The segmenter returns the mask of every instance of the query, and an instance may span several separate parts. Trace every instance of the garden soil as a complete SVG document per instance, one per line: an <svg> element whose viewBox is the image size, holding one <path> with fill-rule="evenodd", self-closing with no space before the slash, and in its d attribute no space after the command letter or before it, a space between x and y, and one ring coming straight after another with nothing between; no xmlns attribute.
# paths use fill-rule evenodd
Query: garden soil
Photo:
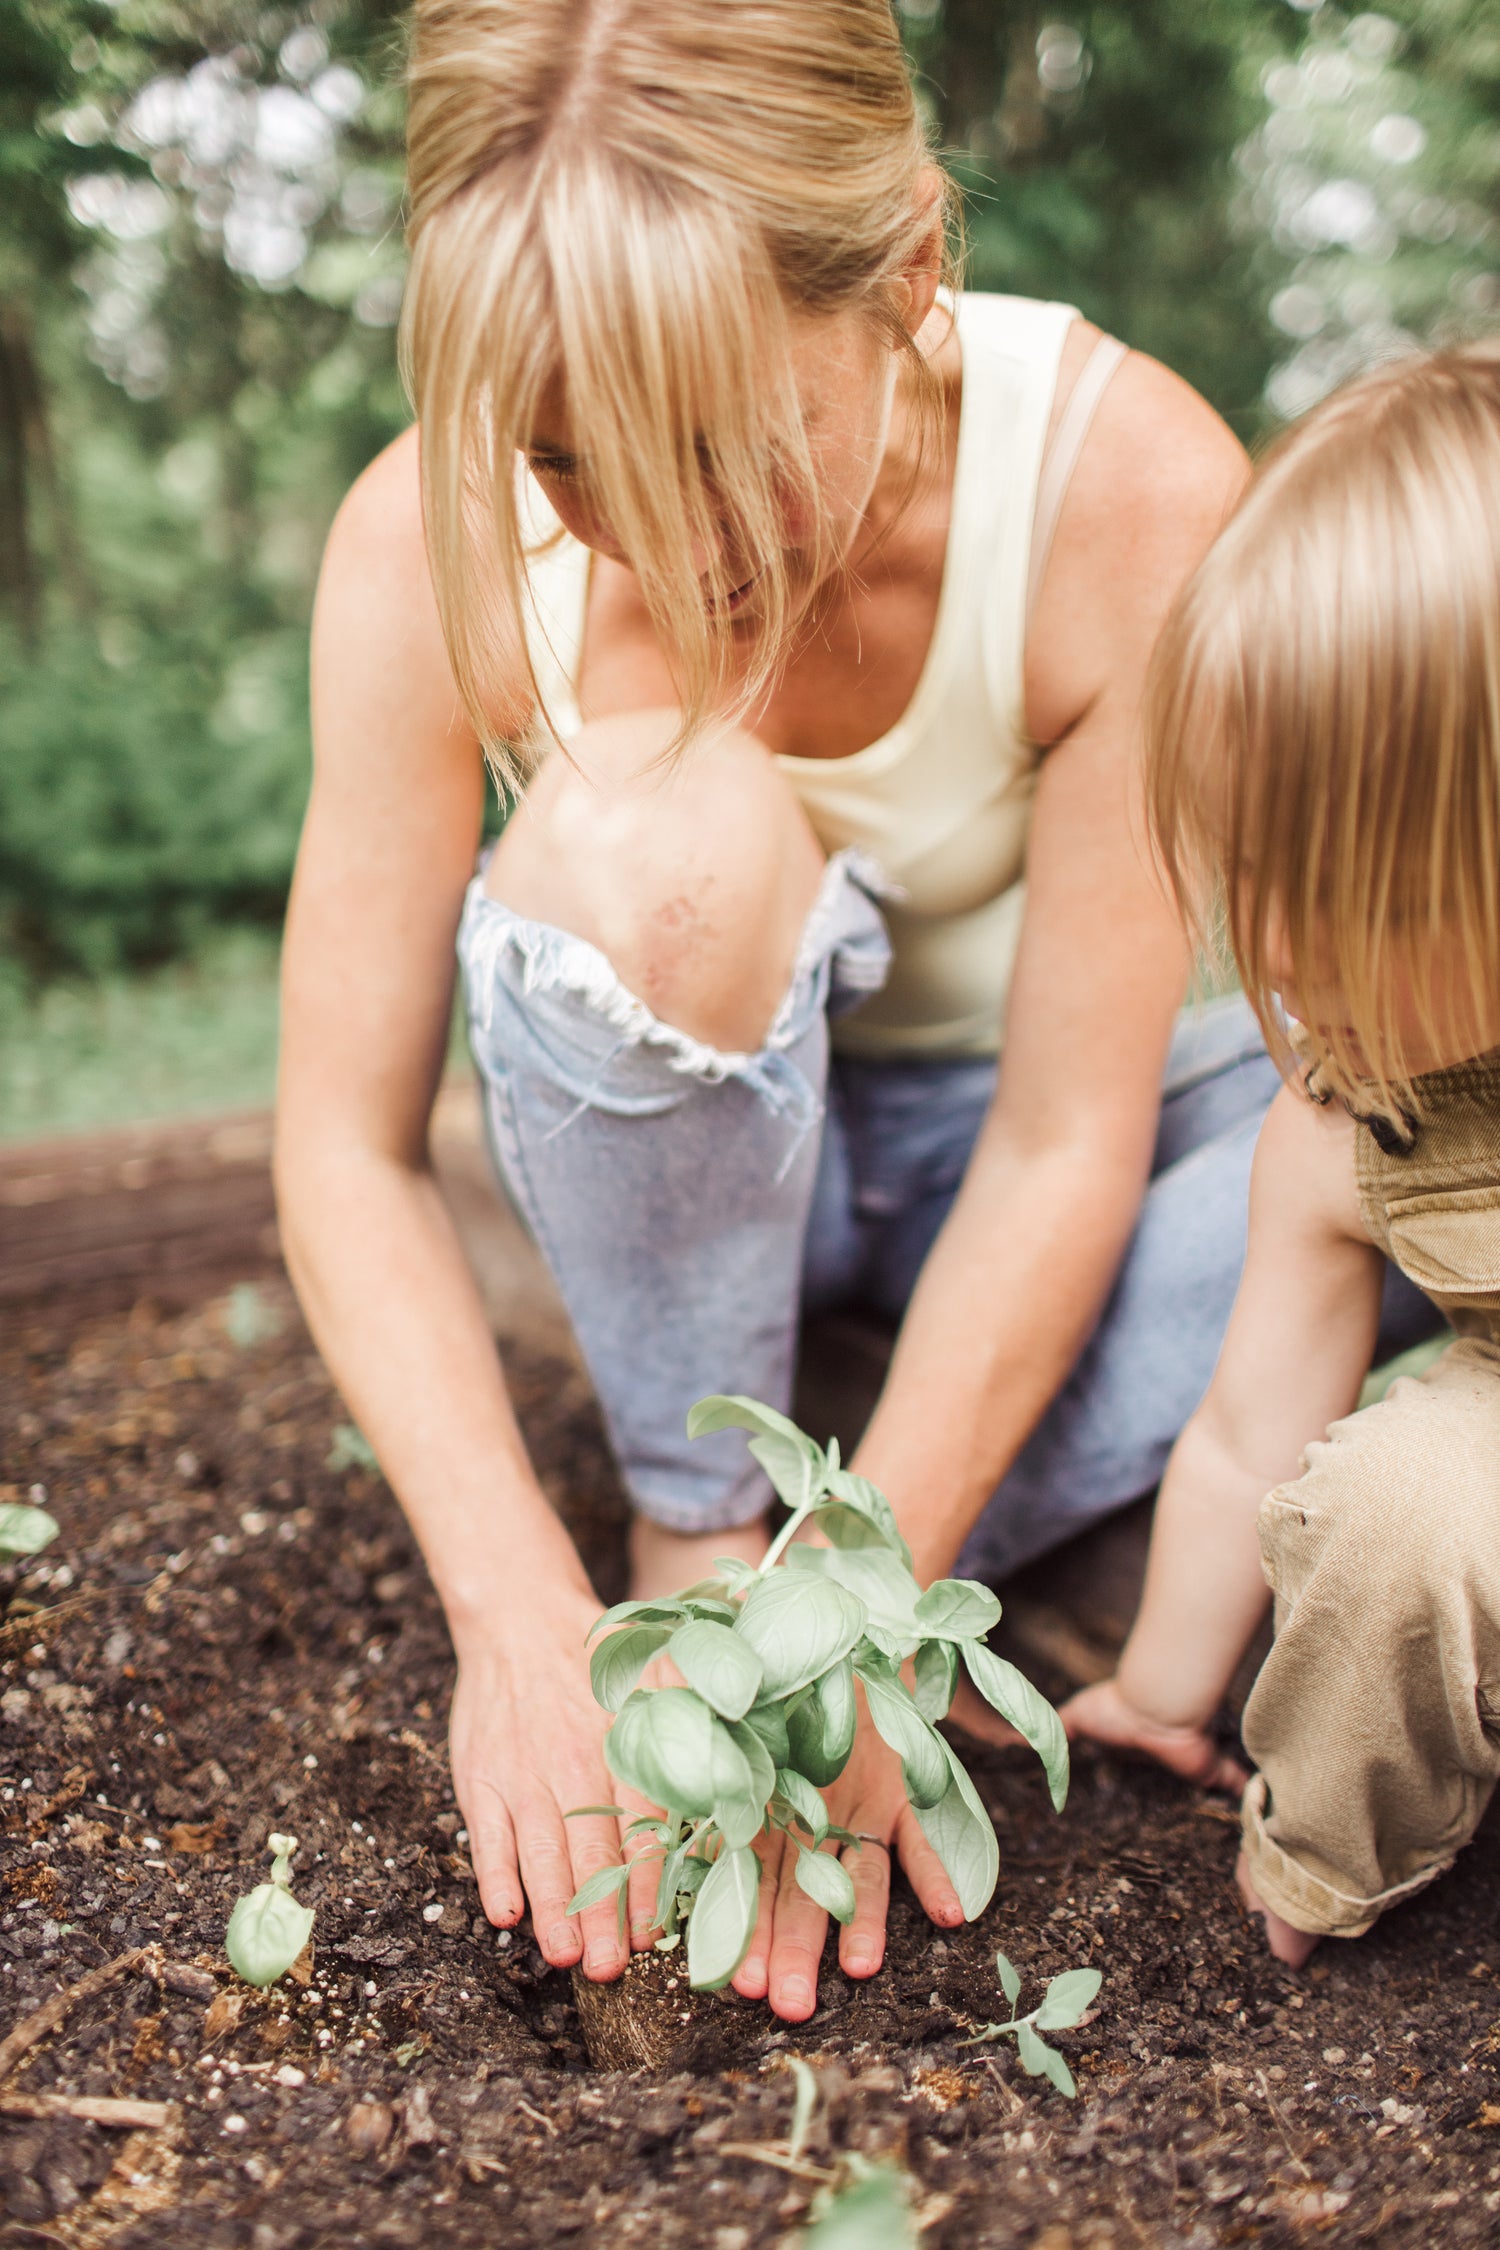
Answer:
<svg viewBox="0 0 1500 2250"><path fill-rule="evenodd" d="M690 2067L595 2068L568 1975L548 1970L526 1930L497 1934L480 1916L443 1748L451 1667L437 1605L388 1490L334 1438L345 1418L281 1280L267 1277L192 1305L16 1309L0 1349L4 1498L43 1487L64 1531L49 1554L0 1582L0 2034L97 1967L135 1956L25 2050L0 2084L0 2240L69 2250L356 2250L362 2245L676 2244L735 2250L794 2241L822 2179L861 2154L907 2168L925 2243L1090 2250L1310 2243L1472 2246L1500 2240L1500 1832L1486 1832L1449 1877L1361 1942L1330 1944L1300 1976L1272 1962L1239 1912L1230 1883L1236 1828L1225 1805L1110 1757L1080 1757L1066 1814L1056 1818L1029 1753L973 1755L1001 1839L1001 1888L980 1924L940 1937L898 1884L886 1967L859 1986L828 1964L818 2016L795 2030L730 1997L693 2010L666 1961L656 2002L690 2018ZM524 1353L513 1358L520 1408L543 1478L609 1599L620 1591L621 1509L601 1437L576 1369ZM1076 2103L1024 2076L1010 2047L964 2043L1001 2006L992 1961L1000 1945L1022 1970L1029 2004L1050 1974L1091 1962L1105 1978L1093 2020L1059 2037L1080 2082ZM265 1839L277 1827L301 1838L296 1891L318 1914L304 1979L252 1994L228 1970L221 1939L232 1900L266 1875ZM820 2096L809 2139L791 2170L786 2148L799 2055L816 2070ZM76 2114L90 2096L167 2105L128 2131Z"/></svg>

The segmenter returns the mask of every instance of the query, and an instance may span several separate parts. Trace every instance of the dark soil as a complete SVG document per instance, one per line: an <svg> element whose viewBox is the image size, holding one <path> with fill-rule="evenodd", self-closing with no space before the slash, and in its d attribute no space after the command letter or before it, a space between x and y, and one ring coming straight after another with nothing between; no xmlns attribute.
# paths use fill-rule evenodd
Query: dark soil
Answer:
<svg viewBox="0 0 1500 2250"><path fill-rule="evenodd" d="M943 1939L898 1891L887 1967L863 1987L827 1970L824 2005L808 2027L779 2028L762 2007L722 2000L695 2025L694 2068L667 2076L591 2068L568 1976L547 1970L526 1932L498 1935L480 1919L443 1751L449 1664L439 1612L393 1502L376 1474L327 1466L340 1409L281 1282L192 1311L16 1315L0 1354L4 1498L41 1484L65 1528L40 1566L0 1581L0 1717L0 2029L112 1956L155 1940L167 1962L81 2003L0 2088L0 2238L92 2250L291 2250L379 2243L549 2245L579 2239L747 2250L791 2237L816 2182L771 2163L789 2128L794 2053L815 2063L824 2095L807 2152L815 2174L845 2150L895 2156L916 2176L926 2242L1062 2250L1303 2242L1482 2245L1500 2237L1500 1878L1492 1835L1430 1894L1294 1977L1265 1956L1229 1888L1236 1832L1225 1807L1113 1759L1082 1760L1066 1815L1055 1819L1029 1756L975 1758L1002 1837L1002 1887L983 1924ZM618 1591L620 1527L610 1471L578 1376L536 1359L514 1369L522 1412L544 1474L609 1597ZM1060 2039L1080 2079L1076 2105L1023 2076L1009 2047L964 2047L965 2028L999 2010L992 1965L998 1943L1028 1980L1094 1961L1106 1978L1095 2020ZM311 1979L256 1996L235 1983L220 1948L231 1901L265 1874L264 1839L277 1826L300 1836L298 1893L318 1910ZM123 2095L175 2105L165 2127L134 2132L2 2114L8 2095Z"/></svg>

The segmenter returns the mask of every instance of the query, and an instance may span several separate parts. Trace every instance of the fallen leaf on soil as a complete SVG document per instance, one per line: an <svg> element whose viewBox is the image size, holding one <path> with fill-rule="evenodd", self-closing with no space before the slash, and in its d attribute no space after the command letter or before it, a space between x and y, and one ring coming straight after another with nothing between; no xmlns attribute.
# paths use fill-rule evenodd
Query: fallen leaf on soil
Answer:
<svg viewBox="0 0 1500 2250"><path fill-rule="evenodd" d="M168 1829L165 1840L169 1850L175 1853L204 1854L212 1851L224 1833L224 1826L221 1816L208 1821L197 1823L179 1822Z"/></svg>
<svg viewBox="0 0 1500 2250"><path fill-rule="evenodd" d="M246 1994L232 1990L219 1993L206 2010L202 2028L202 2034L205 2045L210 2046L235 2029L239 2022L246 2003Z"/></svg>

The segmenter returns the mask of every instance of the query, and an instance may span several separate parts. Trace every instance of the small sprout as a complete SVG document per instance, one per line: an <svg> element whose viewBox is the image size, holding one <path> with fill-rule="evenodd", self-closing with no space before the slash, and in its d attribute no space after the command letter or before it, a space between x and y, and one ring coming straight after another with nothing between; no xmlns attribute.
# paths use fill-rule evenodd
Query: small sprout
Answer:
<svg viewBox="0 0 1500 2250"><path fill-rule="evenodd" d="M379 1464L373 1447L354 1423L341 1423L334 1428L330 1450L325 1464L330 1470L338 1472L353 1468L378 1472Z"/></svg>
<svg viewBox="0 0 1500 2250"><path fill-rule="evenodd" d="M251 1349L275 1337L281 1330L281 1318L276 1308L266 1300L254 1283L242 1283L231 1289L222 1317L223 1327L231 1342L241 1349Z"/></svg>
<svg viewBox="0 0 1500 2250"><path fill-rule="evenodd" d="M1006 2024L988 2024L965 2044L990 2043L1006 2035L1015 2034L1020 2061L1029 2075L1046 2077L1065 2097L1076 2098L1077 2086L1064 2057L1039 2036L1040 2031L1076 2028L1092 2006L1102 1985L1102 1972L1091 1967L1066 1971L1051 1979L1038 2006L1024 2017L1013 2016ZM998 1977L1007 2002L1015 2009L1021 1987L1020 1976L1003 1952L996 1956Z"/></svg>
<svg viewBox="0 0 1500 2250"><path fill-rule="evenodd" d="M300 1957L313 1931L314 1911L297 1903L290 1891L290 1865L297 1848L297 1838L274 1832L267 1840L274 1859L270 1879L236 1902L226 1931L226 1951L232 1967L245 1982L263 1989L288 1972Z"/></svg>
<svg viewBox="0 0 1500 2250"><path fill-rule="evenodd" d="M685 1932L689 1981L694 1989L723 1989L743 1961L755 1928L759 1886L758 1837L779 1832L796 1844L795 1881L818 1906L847 1923L856 1903L850 1872L830 1846L856 1846L859 1840L831 1824L821 1792L838 1780L853 1750L861 1690L872 1726L900 1758L908 1801L972 1920L988 1905L999 1871L994 1825L951 1745L935 1729L950 1707L962 1672L1038 1752L1059 1810L1068 1782L1068 1745L1056 1713L1020 1672L985 1645L1001 1607L989 1589L971 1580L943 1580L923 1590L888 1500L871 1482L842 1468L836 1443L820 1448L783 1415L744 1397L703 1399L687 1420L692 1437L736 1427L750 1432L749 1448L790 1513L759 1567L721 1558L713 1576L666 1598L622 1603L603 1614L589 1635L594 1697L613 1717L604 1752L612 1774L647 1803L667 1810L632 1820L627 1831L660 1866L654 1918L665 1951ZM569 1913L613 1902L624 1935L627 1871L620 1863L595 1872L569 1903ZM684 1684L644 1688L639 1682L661 1654ZM617 1808L592 1806L568 1816L616 1815ZM793 1543L806 1529L819 1543Z"/></svg>
<svg viewBox="0 0 1500 2250"><path fill-rule="evenodd" d="M0 1565L16 1557L36 1555L59 1534L59 1524L46 1510L38 1506L19 1502L0 1505Z"/></svg>
<svg viewBox="0 0 1500 2250"><path fill-rule="evenodd" d="M873 2163L850 2152L841 2160L840 2169L848 2184L820 2190L812 2205L814 2223L802 2239L803 2250L917 2250L919 2235L912 2202L913 2179L901 2167L888 2163Z"/></svg>

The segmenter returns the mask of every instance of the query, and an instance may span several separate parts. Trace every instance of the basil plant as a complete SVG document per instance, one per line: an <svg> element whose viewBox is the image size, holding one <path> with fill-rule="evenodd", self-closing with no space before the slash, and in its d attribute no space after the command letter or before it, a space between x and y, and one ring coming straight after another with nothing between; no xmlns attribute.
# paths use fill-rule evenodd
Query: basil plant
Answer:
<svg viewBox="0 0 1500 2250"><path fill-rule="evenodd" d="M832 1824L821 1792L841 1775L855 1742L857 1682L877 1732L899 1755L908 1799L971 1920L990 1902L999 1872L994 1827L957 1755L934 1725L948 1714L963 1666L981 1694L1042 1756L1054 1805L1061 1810L1068 1784L1068 1745L1055 1711L1016 1668L984 1645L1001 1605L983 1584L949 1578L922 1590L888 1500L872 1483L841 1468L836 1440L824 1451L781 1414L745 1397L715 1396L699 1402L687 1420L690 1437L738 1426L751 1432L750 1449L791 1513L759 1566L717 1557L716 1575L670 1599L619 1603L596 1622L590 1675L596 1700L615 1716L604 1747L611 1773L665 1813L632 1820L627 1837L649 1836L661 1858L655 1913L663 1947L675 1947L686 1924L689 1981L695 1989L722 1989L743 1960L755 1928L759 1872L755 1839L780 1830L796 1848L796 1878L806 1893L843 1923L854 1914L854 1886L842 1862L820 1846L859 1840ZM590 1877L569 1904L572 1913L615 1895L623 1928L628 1868L619 1864ZM664 1655L684 1684L647 1689L637 1685L646 1666Z"/></svg>

